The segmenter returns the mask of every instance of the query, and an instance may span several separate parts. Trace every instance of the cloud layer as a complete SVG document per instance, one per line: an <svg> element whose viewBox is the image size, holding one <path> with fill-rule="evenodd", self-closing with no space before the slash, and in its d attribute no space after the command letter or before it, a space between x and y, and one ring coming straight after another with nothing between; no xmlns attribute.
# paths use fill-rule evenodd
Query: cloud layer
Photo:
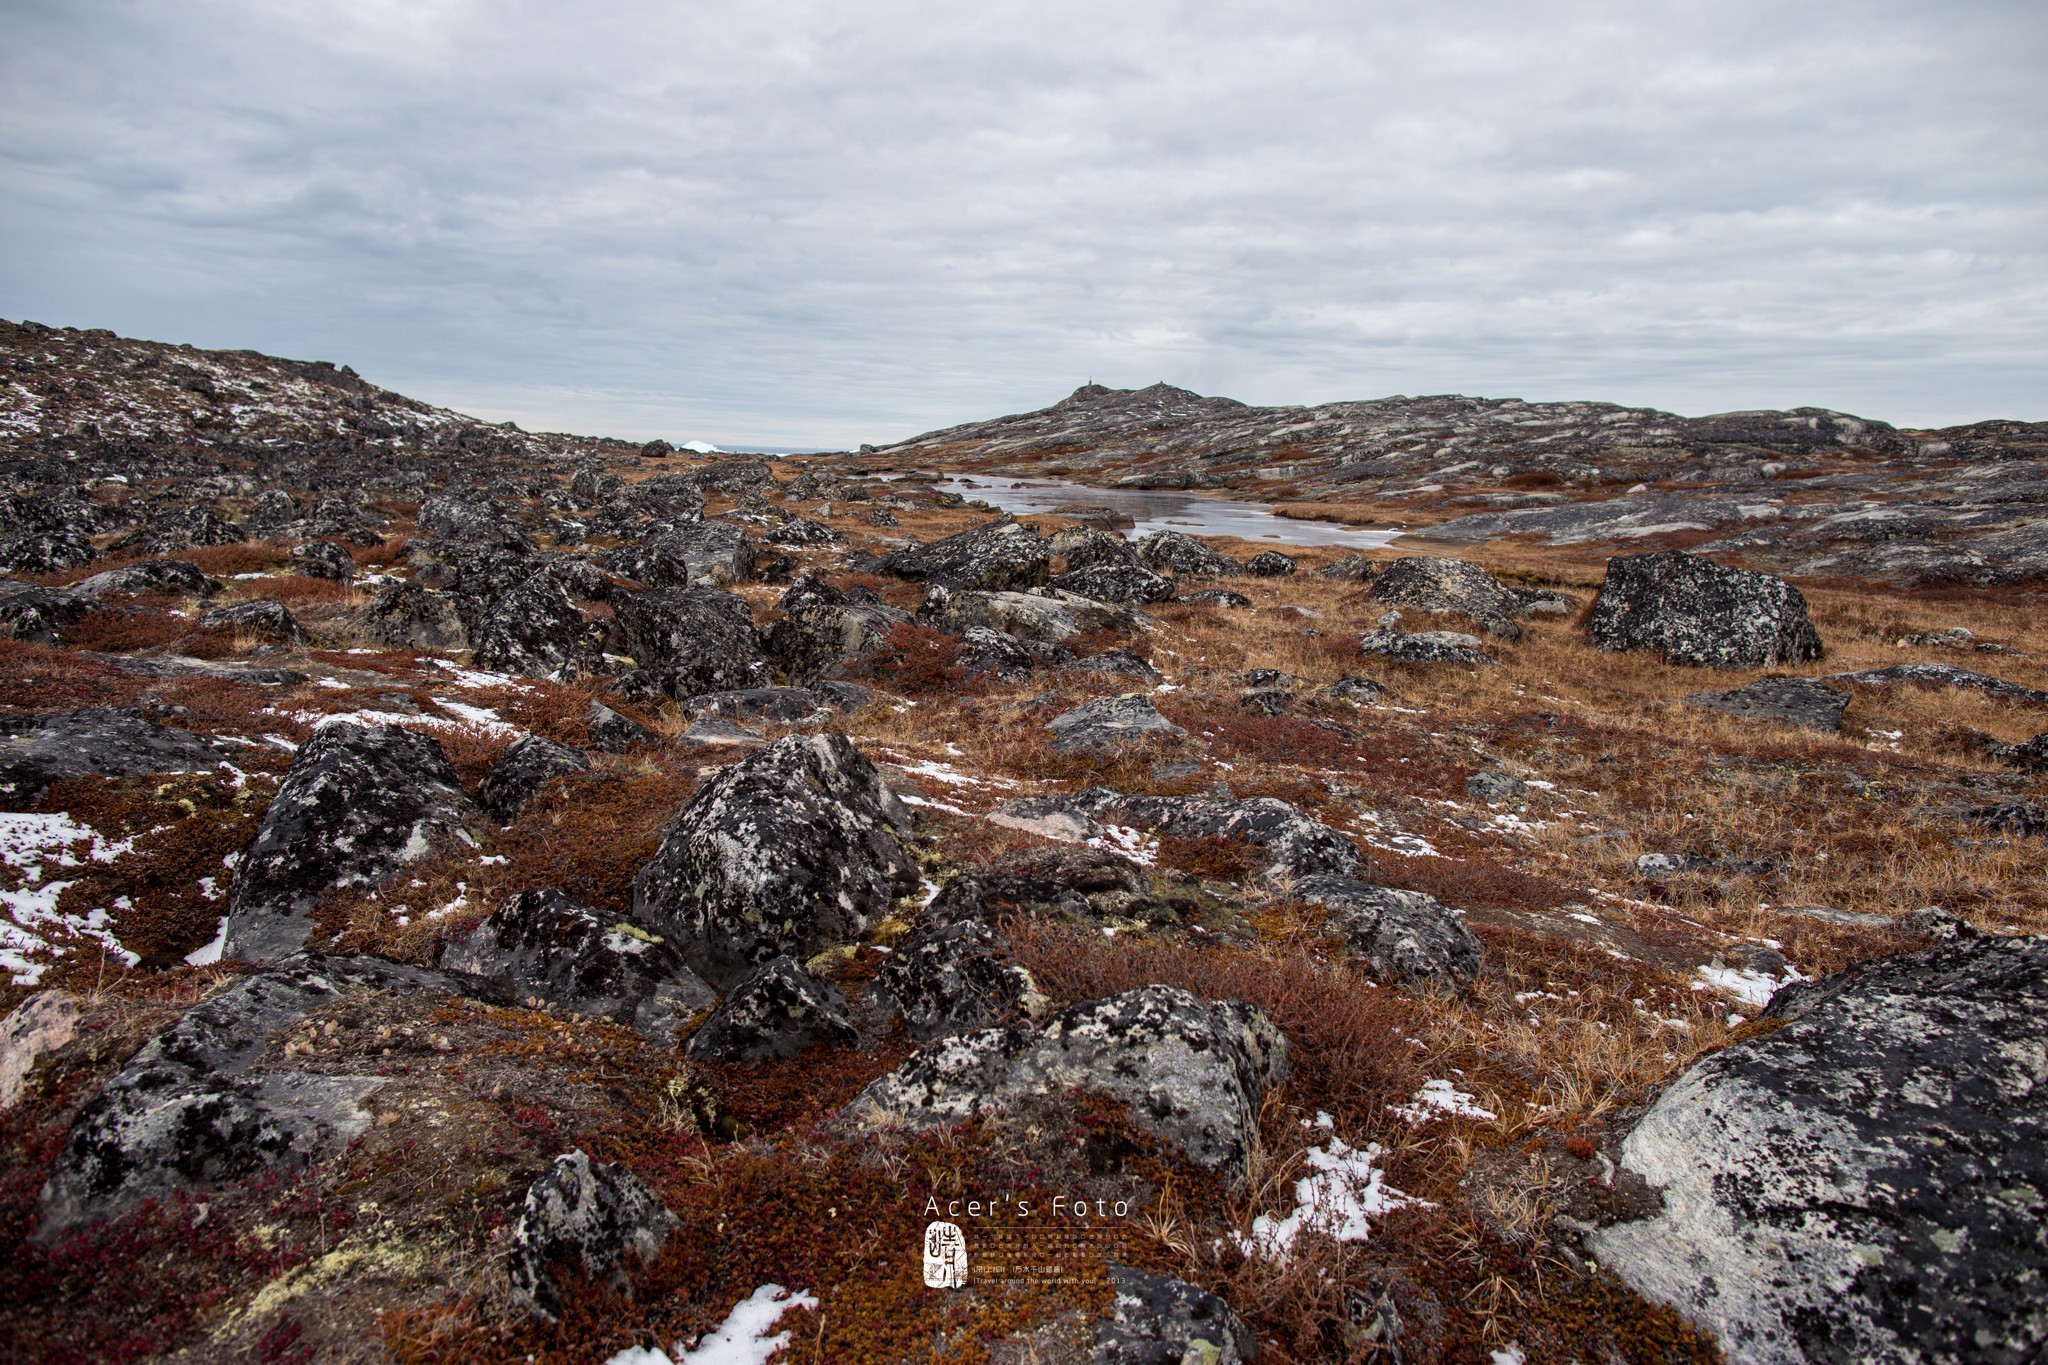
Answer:
<svg viewBox="0 0 2048 1365"><path fill-rule="evenodd" d="M1728 0L1705 3L1065 3L531 3L473 0L8 0L0 5L0 315L331 359L418 396L536 427L789 445L873 441L1047 403L1081 382L1169 382L1271 404L1429 392L1615 399L1685 412L1816 403L1908 424L2048 414L2048 15L2038 3Z"/></svg>

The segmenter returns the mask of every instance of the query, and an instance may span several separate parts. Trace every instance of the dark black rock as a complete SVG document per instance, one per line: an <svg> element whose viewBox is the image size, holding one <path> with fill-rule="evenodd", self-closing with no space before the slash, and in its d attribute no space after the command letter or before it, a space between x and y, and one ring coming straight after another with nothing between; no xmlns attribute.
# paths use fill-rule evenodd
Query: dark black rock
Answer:
<svg viewBox="0 0 2048 1365"><path fill-rule="evenodd" d="M1176 531L1158 531L1143 537L1137 544L1136 551L1142 563L1153 570L1169 570L1178 576L1236 576L1242 571L1238 562L1212 549L1197 539Z"/></svg>
<svg viewBox="0 0 2048 1365"><path fill-rule="evenodd" d="M1484 769L1470 775L1465 785L1468 793L1490 805L1518 804L1525 800L1529 789L1527 783L1509 774L1495 770Z"/></svg>
<svg viewBox="0 0 2048 1365"><path fill-rule="evenodd" d="M1248 688L1240 694L1238 704L1240 709L1253 714L1276 717L1286 713L1298 699L1298 694L1287 689L1275 687Z"/></svg>
<svg viewBox="0 0 2048 1365"><path fill-rule="evenodd" d="M764 646L769 659L795 685L810 685L841 665L865 655L885 644L896 627L912 623L912 614L873 600L855 600L854 596L831 593L836 600L825 600L820 585L806 589L800 584L783 598L784 618L774 623L765 634Z"/></svg>
<svg viewBox="0 0 2048 1365"><path fill-rule="evenodd" d="M1119 535L1104 530L1084 527L1061 530L1050 542L1053 553L1064 557L1066 570L1069 574L1089 567L1114 566L1143 567L1132 544Z"/></svg>
<svg viewBox="0 0 2048 1365"><path fill-rule="evenodd" d="M469 932L449 943L439 960L442 968L503 982L517 1001L538 1000L557 1008L621 1023L657 1039L672 1039L681 1027L716 1004L716 993L689 970L672 944L576 901L557 887L521 891Z"/></svg>
<svg viewBox="0 0 2048 1365"><path fill-rule="evenodd" d="M98 552L87 537L75 531L38 531L12 539L0 546L0 570L9 573L55 573L83 566L98 557Z"/></svg>
<svg viewBox="0 0 2048 1365"><path fill-rule="evenodd" d="M1049 580L1048 586L1100 601L1133 605L1165 601L1175 594L1174 580L1154 573L1139 564L1103 563L1068 571Z"/></svg>
<svg viewBox="0 0 2048 1365"><path fill-rule="evenodd" d="M1008 944L999 933L980 920L965 920L921 933L897 945L875 978L872 991L899 1013L910 1036L920 1042L981 1028L1023 1022L1041 1012L1045 1003L1029 972L1012 959Z"/></svg>
<svg viewBox="0 0 2048 1365"><path fill-rule="evenodd" d="M2000 761L2010 766L2033 772L2048 772L2048 732L2044 732L2020 744L2000 746L1996 755Z"/></svg>
<svg viewBox="0 0 2048 1365"><path fill-rule="evenodd" d="M702 586L671 590L619 593L612 603L624 646L641 670L673 698L681 699L707 692L742 689L765 683L767 668L745 599L721 590Z"/></svg>
<svg viewBox="0 0 2048 1365"><path fill-rule="evenodd" d="M1114 1317L1098 1327L1086 1365L1240 1365L1257 1357L1257 1339L1221 1297L1185 1282L1111 1262L1107 1269L1115 1295Z"/></svg>
<svg viewBox="0 0 2048 1365"><path fill-rule="evenodd" d="M1965 812L1965 817L1976 821L1995 831L2022 837L2039 837L2048 834L2048 808L2035 802L2015 799L1999 802Z"/></svg>
<svg viewBox="0 0 2048 1365"><path fill-rule="evenodd" d="M1826 979L1780 989L1765 1014L1783 1026L1714 1054L1677 1079L1635 1125L1621 1148L1622 1164L1662 1192L1657 1216L1605 1227L1590 1241L1602 1267L1715 1332L1732 1361L2033 1361L2048 1347L2048 1297L2040 1292L2048 1261L2039 1201L2048 1184L2048 1097L2039 1060L2048 1048L2048 938L1983 937L1860 964Z"/></svg>
<svg viewBox="0 0 2048 1365"><path fill-rule="evenodd" d="M1048 579L1051 545L1030 528L1007 519L885 556L876 566L879 572L950 587L985 590L1019 590L1044 584Z"/></svg>
<svg viewBox="0 0 2048 1365"><path fill-rule="evenodd" d="M305 637L295 618L283 604L271 599L257 599L206 611L197 619L200 629L220 629L257 637L279 644L296 645L304 643Z"/></svg>
<svg viewBox="0 0 2048 1365"><path fill-rule="evenodd" d="M1688 695L1684 702L1689 706L1747 718L1768 719L1827 733L1838 733L1842 728L1844 712L1853 695L1847 690L1805 677L1774 677L1761 679L1731 691Z"/></svg>
<svg viewBox="0 0 2048 1365"><path fill-rule="evenodd" d="M363 631L370 639L389 648L411 650L455 650L467 647L468 635L455 595L407 582L385 588L363 614Z"/></svg>
<svg viewBox="0 0 2048 1365"><path fill-rule="evenodd" d="M721 522L673 523L659 533L614 552L605 562L612 571L653 588L680 588L693 583L717 587L742 581L754 572L756 553L740 528Z"/></svg>
<svg viewBox="0 0 2048 1365"><path fill-rule="evenodd" d="M634 919L678 944L694 971L717 984L728 984L762 961L787 954L807 960L822 950L853 941L919 883L916 869L898 839L910 829L908 814L854 745L841 735L787 736L722 771L699 790L673 823L655 857L639 871L634 884Z"/></svg>
<svg viewBox="0 0 2048 1365"><path fill-rule="evenodd" d="M1426 894L1371 885L1341 876L1313 876L1298 881L1293 892L1303 901L1329 909L1332 925L1375 977L1390 982L1433 981L1459 985L1474 978L1482 967L1480 943L1450 909Z"/></svg>
<svg viewBox="0 0 2048 1365"><path fill-rule="evenodd" d="M1099 785L1067 796L1026 798L1003 803L991 817L1003 823L1069 838L1073 833L1054 830L1056 824L1077 820L1107 820L1180 838L1240 840L1259 848L1270 861L1265 877L1276 885L1320 874L1354 876L1361 860L1354 845L1344 836L1278 798L1175 797L1132 795Z"/></svg>
<svg viewBox="0 0 2048 1365"><path fill-rule="evenodd" d="M302 946L312 928L309 915L323 894L334 887L377 885L439 844L473 841L467 829L480 818L436 740L396 726L367 727L344 721L326 721L300 749L235 870L223 957L254 961L279 959Z"/></svg>
<svg viewBox="0 0 2048 1365"><path fill-rule="evenodd" d="M556 778L589 771L589 762L579 751L537 735L527 735L510 746L480 781L476 797L478 805L499 823L510 823L547 784Z"/></svg>
<svg viewBox="0 0 2048 1365"><path fill-rule="evenodd" d="M1244 571L1252 576L1265 577L1282 577L1296 573L1299 562L1291 556L1275 550L1267 550L1256 555L1245 564Z"/></svg>
<svg viewBox="0 0 2048 1365"><path fill-rule="evenodd" d="M586 621L563 575L544 571L533 574L477 617L471 635L474 661L478 666L517 675L564 680L592 670L603 654L604 632L600 623Z"/></svg>
<svg viewBox="0 0 2048 1365"><path fill-rule="evenodd" d="M653 1263L678 1227L678 1220L662 1206L651 1190L622 1166L594 1162L579 1149L556 1158L547 1173L529 1187L507 1265L512 1300L548 1322L558 1321L564 1304L553 1274L556 1264L573 1262L582 1280L604 1283L615 1295L629 1292L628 1269L633 1261L644 1267Z"/></svg>
<svg viewBox="0 0 2048 1365"><path fill-rule="evenodd" d="M535 548L530 539L489 505L445 494L428 498L415 515L414 522L421 532L432 538L481 546L494 546L529 553Z"/></svg>
<svg viewBox="0 0 2048 1365"><path fill-rule="evenodd" d="M1779 577L1732 567L1672 550L1611 559L1589 623L1593 642L1602 649L1656 651L1672 663L1727 668L1759 668L1818 660L1824 648L1808 617L1804 596Z"/></svg>
<svg viewBox="0 0 2048 1365"><path fill-rule="evenodd" d="M762 538L769 543L786 547L810 547L838 544L845 540L844 534L824 523L804 518L791 518L766 532Z"/></svg>
<svg viewBox="0 0 2048 1365"><path fill-rule="evenodd" d="M187 731L165 727L130 711L95 708L70 712L17 714L0 718L0 804L17 809L39 800L51 782L78 776L129 776L156 773L212 771L226 756L210 742Z"/></svg>
<svg viewBox="0 0 2048 1365"><path fill-rule="evenodd" d="M296 572L303 576L348 583L353 582L356 572L354 560L346 547L332 540L312 540L294 547L288 556Z"/></svg>
<svg viewBox="0 0 2048 1365"><path fill-rule="evenodd" d="M634 720L594 700L589 708L588 733L591 746L607 753L624 753L638 745L659 744L660 737Z"/></svg>
<svg viewBox="0 0 2048 1365"><path fill-rule="evenodd" d="M1358 677L1345 677L1330 685L1328 691L1330 696L1365 705L1377 704L1385 694L1385 688L1374 680Z"/></svg>
<svg viewBox="0 0 2048 1365"><path fill-rule="evenodd" d="M285 1073L248 1074L281 1032L351 989L438 994L469 993L473 986L438 972L372 958L340 957L307 953L248 977L194 1006L133 1056L80 1112L42 1190L38 1241L49 1241L66 1229L126 1210L140 1201L213 1186L275 1168L294 1169L337 1152L370 1124L359 1102L387 1083L379 1077Z"/></svg>
<svg viewBox="0 0 2048 1365"><path fill-rule="evenodd" d="M73 591L95 599L114 594L166 593L207 598L220 590L220 585L207 577L197 566L187 561L172 559L157 559L125 565L93 575L74 585Z"/></svg>
<svg viewBox="0 0 2048 1365"><path fill-rule="evenodd" d="M766 962L737 981L688 1042L686 1053L705 1060L754 1065L787 1058L811 1044L852 1045L859 1035L847 1015L847 1002L837 988L810 975L794 959L783 955Z"/></svg>

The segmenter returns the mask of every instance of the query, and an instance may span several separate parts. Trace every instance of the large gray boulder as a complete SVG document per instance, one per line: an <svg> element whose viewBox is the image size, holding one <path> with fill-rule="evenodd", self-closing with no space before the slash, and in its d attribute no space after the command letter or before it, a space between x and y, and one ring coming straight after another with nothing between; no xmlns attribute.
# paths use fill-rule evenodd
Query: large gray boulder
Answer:
<svg viewBox="0 0 2048 1365"><path fill-rule="evenodd" d="M896 576L959 589L1019 590L1043 584L1047 580L1053 548L1030 527L1005 519L888 555L877 563L878 571Z"/></svg>
<svg viewBox="0 0 2048 1365"><path fill-rule="evenodd" d="M23 806L38 800L52 782L79 776L131 776L155 773L210 771L225 760L225 754L206 739L192 733L157 724L132 711L101 707L68 712L19 714L0 717L0 806Z"/></svg>
<svg viewBox="0 0 2048 1365"><path fill-rule="evenodd" d="M1653 651L1675 664L1732 668L1759 668L1806 662L1822 657L1823 645L1807 614L1804 595L1783 580L1767 573L1730 567L1674 550L1611 559L1589 622L1592 641L1601 649Z"/></svg>
<svg viewBox="0 0 2048 1365"><path fill-rule="evenodd" d="M908 814L870 762L842 735L788 736L733 764L706 783L679 814L656 854L635 876L633 909L635 921L677 943L693 970L718 985L728 986L753 967L785 953L806 961L822 950L854 941L919 883L916 868L899 841L911 828Z"/></svg>
<svg viewBox="0 0 2048 1365"><path fill-rule="evenodd" d="M886 1128L918 1128L959 1122L1036 1097L1064 1095L1075 1090L1100 1093L1128 1103L1135 1124L1174 1146L1196 1166L1238 1179L1246 1172L1263 1092L1287 1078L1287 1041L1258 1009L1238 1001L1208 1002L1172 986L1154 985L1067 1007L1051 1017L1043 1029L993 1028L945 1038L920 1049L898 1069L870 1084L843 1112L857 1123Z"/></svg>
<svg viewBox="0 0 2048 1365"><path fill-rule="evenodd" d="M2048 1063L2048 937L1960 938L1922 951L1863 963L1822 981L1781 989L1764 1016L1782 1026L1711 1056L1675 1081L1628 1134L1621 1163L1661 1192L1663 1207L1654 1217L1607 1226L1590 1240L1599 1262L1648 1297L1669 1304L1713 1331L1735 1363L2037 1361L2048 1351Z"/></svg>
<svg viewBox="0 0 2048 1365"><path fill-rule="evenodd" d="M1057 716L1044 727L1053 737L1052 748L1065 753L1107 754L1127 744L1150 739L1184 738L1187 732L1164 717L1144 694L1131 693L1091 701Z"/></svg>
<svg viewBox="0 0 2048 1365"><path fill-rule="evenodd" d="M374 959L305 953L251 976L191 1008L175 1023L141 1048L79 1113L43 1187L37 1239L45 1242L72 1227L124 1211L145 1200L233 1181L270 1169L297 1169L339 1151L371 1123L360 1102L388 1081L378 1076L252 1071L281 1033L350 990L457 995L470 993L472 985L430 970Z"/></svg>
<svg viewBox="0 0 2048 1365"><path fill-rule="evenodd" d="M874 980L871 992L900 1015L910 1036L920 1042L987 1027L1020 1023L1040 1014L1047 1005L1030 972L1012 959L1007 941L986 923L971 919L952 923L917 935L896 945Z"/></svg>
<svg viewBox="0 0 2048 1365"><path fill-rule="evenodd" d="M470 829L482 821L437 740L397 726L368 727L339 720L323 722L298 753L235 870L223 957L268 962L301 948L311 931L311 913L325 893L338 887L375 886L437 848L457 841L474 843Z"/></svg>
<svg viewBox="0 0 2048 1365"><path fill-rule="evenodd" d="M634 1262L643 1267L652 1264L680 1225L645 1184L621 1166L594 1162L581 1149L558 1156L545 1174L529 1187L507 1262L512 1300L548 1322L558 1321L564 1304L553 1274L557 1265L573 1262L584 1280L599 1282L616 1295L629 1290L628 1272Z"/></svg>
<svg viewBox="0 0 2048 1365"><path fill-rule="evenodd" d="M1192 537L1176 531L1159 531L1147 535L1137 543L1136 554L1145 566L1154 570L1168 570L1177 576L1237 576L1242 572L1239 563Z"/></svg>
<svg viewBox="0 0 2048 1365"><path fill-rule="evenodd" d="M941 586L933 588L920 608L919 618L938 629L956 633L977 626L1003 631L1038 648L1056 646L1080 634L1113 631L1128 632L1140 629L1144 622L1139 615L1124 608L1054 588L1046 588L1027 593L1002 591L956 591Z"/></svg>
<svg viewBox="0 0 2048 1365"><path fill-rule="evenodd" d="M670 524L656 534L622 548L607 559L607 568L652 588L679 588L691 583L720 587L745 580L754 569L755 553L741 528L720 521Z"/></svg>
<svg viewBox="0 0 2048 1365"><path fill-rule="evenodd" d="M1446 631L1400 632L1389 629L1378 629L1360 636L1361 656L1380 657L1407 663L1483 666L1495 663L1493 657L1484 651L1479 638L1460 632Z"/></svg>
<svg viewBox="0 0 2048 1365"><path fill-rule="evenodd" d="M536 735L526 735L507 749L480 781L476 796L478 805L499 823L510 823L545 786L555 779L588 771L591 765L580 751Z"/></svg>
<svg viewBox="0 0 2048 1365"><path fill-rule="evenodd" d="M0 580L0 637L23 640L50 641L65 628L101 608L95 598L70 589L45 587L11 580Z"/></svg>
<svg viewBox="0 0 2048 1365"><path fill-rule="evenodd" d="M694 586L686 588L616 594L613 605L623 642L644 676L673 698L681 699L707 692L746 688L766 682L767 668L745 599L715 588Z"/></svg>
<svg viewBox="0 0 2048 1365"><path fill-rule="evenodd" d="M522 676L564 679L588 670L601 659L604 634L601 625L586 621L563 574L543 571L534 573L478 614L471 636L474 661L479 667Z"/></svg>
<svg viewBox="0 0 2048 1365"><path fill-rule="evenodd" d="M863 588L843 592L815 578L804 577L796 583L777 605L783 616L765 632L764 643L768 658L795 684L808 686L847 662L859 658L885 643L897 626L912 623L911 613L889 606Z"/></svg>
<svg viewBox="0 0 2048 1365"><path fill-rule="evenodd" d="M716 1005L716 993L689 970L673 944L580 903L557 887L522 891L442 951L441 967L503 982L518 1001L539 1000L554 1007L617 1022L657 1039L672 1039L683 1024Z"/></svg>
<svg viewBox="0 0 2048 1365"><path fill-rule="evenodd" d="M1527 609L1524 600L1479 566L1453 557L1411 556L1389 561L1370 562L1361 570L1359 580L1368 595L1391 606L1409 608L1432 613L1453 613L1465 616L1486 629L1490 635L1511 640L1518 638L1521 630L1513 621Z"/></svg>
<svg viewBox="0 0 2048 1365"><path fill-rule="evenodd" d="M1049 580L1049 587L1102 602L1135 605L1165 601L1174 595L1175 585L1172 579L1159 575L1136 563L1100 563L1073 569Z"/></svg>
<svg viewBox="0 0 2048 1365"><path fill-rule="evenodd" d="M468 633L456 595L408 582L385 588L361 616L362 630L374 642L393 649L424 650L455 650L468 646Z"/></svg>

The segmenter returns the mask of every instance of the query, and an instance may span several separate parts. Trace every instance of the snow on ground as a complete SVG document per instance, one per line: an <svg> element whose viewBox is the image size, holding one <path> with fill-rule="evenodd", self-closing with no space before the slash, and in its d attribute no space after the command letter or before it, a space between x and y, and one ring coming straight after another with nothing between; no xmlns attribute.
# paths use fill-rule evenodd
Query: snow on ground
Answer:
<svg viewBox="0 0 2048 1365"><path fill-rule="evenodd" d="M686 1350L677 1342L673 1355L653 1348L635 1347L613 1356L606 1365L765 1365L772 1355L789 1344L790 1332L770 1333L783 1314L791 1308L816 1308L818 1299L803 1292L792 1293L773 1283L759 1286L750 1297L738 1303L720 1326L702 1338L694 1350Z"/></svg>
<svg viewBox="0 0 2048 1365"><path fill-rule="evenodd" d="M1111 824L1105 826L1105 835L1087 840L1088 845L1113 849L1141 865L1150 866L1156 862L1159 843L1143 831L1130 827Z"/></svg>
<svg viewBox="0 0 2048 1365"><path fill-rule="evenodd" d="M316 727L332 723L347 722L370 727L392 725L422 730L447 732L463 730L479 730L497 737L515 738L525 733L517 727L502 720L494 710L436 698L434 704L452 713L457 719L369 709L332 713L305 711L283 711L266 707L269 712Z"/></svg>
<svg viewBox="0 0 2048 1365"><path fill-rule="evenodd" d="M1456 1090L1450 1080L1428 1080L1416 1093L1408 1104L1389 1106L1391 1111L1414 1126L1442 1117L1468 1117L1492 1120L1497 1118L1496 1114L1479 1106L1475 1095Z"/></svg>
<svg viewBox="0 0 2048 1365"><path fill-rule="evenodd" d="M0 813L0 862L18 871L21 885L15 889L0 891L0 905L6 916L0 920L0 969L13 973L13 985L34 985L47 965L30 961L28 953L53 947L46 936L52 928L66 930L98 940L110 954L133 966L141 959L121 946L106 926L110 911L99 907L83 914L59 912L57 902L70 881L49 879L50 869L82 866L86 861L109 862L131 847L132 839L109 844L98 832L64 814Z"/></svg>
<svg viewBox="0 0 2048 1365"><path fill-rule="evenodd" d="M1360 1152L1332 1134L1325 1146L1309 1148L1303 1156L1313 1173L1295 1182L1296 1209L1280 1221L1263 1214L1254 1220L1251 1235L1231 1234L1242 1253L1273 1261L1285 1261L1303 1232L1314 1231L1342 1242L1363 1242L1369 1237L1369 1220L1407 1206L1423 1206L1427 1203L1388 1186L1376 1163L1384 1151L1375 1143ZM1328 1113L1318 1113L1315 1126L1333 1131L1335 1122Z"/></svg>
<svg viewBox="0 0 2048 1365"><path fill-rule="evenodd" d="M1696 969L1699 980L1693 984L1693 990L1717 989L1756 1009L1766 1007L1775 992L1785 986L1806 979L1795 969L1788 965L1785 976L1781 979L1753 969L1736 969L1723 967L1701 966Z"/></svg>
<svg viewBox="0 0 2048 1365"><path fill-rule="evenodd" d="M449 660L436 658L429 661L435 666L448 672L448 680L458 687L471 688L507 688L521 692L532 691L531 685L510 675L468 668Z"/></svg>

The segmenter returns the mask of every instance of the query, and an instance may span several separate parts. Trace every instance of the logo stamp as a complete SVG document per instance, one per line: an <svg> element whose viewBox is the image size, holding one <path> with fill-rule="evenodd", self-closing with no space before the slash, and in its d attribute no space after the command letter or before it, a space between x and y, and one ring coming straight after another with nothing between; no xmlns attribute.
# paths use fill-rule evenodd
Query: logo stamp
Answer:
<svg viewBox="0 0 2048 1365"><path fill-rule="evenodd" d="M935 1221L928 1224L924 1234L923 1274L925 1284L932 1288L947 1289L965 1286L967 1270L967 1252L964 1234L958 1225L945 1221Z"/></svg>

